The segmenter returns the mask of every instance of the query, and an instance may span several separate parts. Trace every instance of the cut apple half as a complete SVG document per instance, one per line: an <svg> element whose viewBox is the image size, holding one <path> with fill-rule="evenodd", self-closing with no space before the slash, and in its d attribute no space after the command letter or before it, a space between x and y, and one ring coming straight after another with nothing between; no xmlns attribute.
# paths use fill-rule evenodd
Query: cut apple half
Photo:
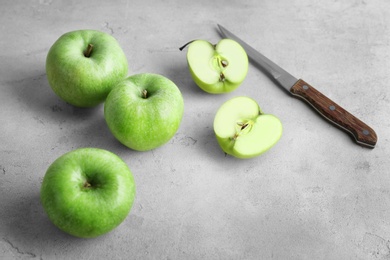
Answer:
<svg viewBox="0 0 390 260"><path fill-rule="evenodd" d="M264 114L255 100L248 97L236 97L225 102L218 110L215 116L213 128L219 144L224 152L238 158L252 158L262 154L267 151L277 143L281 137L283 129L281 121L276 116L269 114Z"/></svg>
<svg viewBox="0 0 390 260"><path fill-rule="evenodd" d="M246 52L236 41L229 39L222 39L218 44L214 45L207 41L203 40L196 40L190 43L187 54L187 59L190 72L193 79L198 86L206 92L215 94L231 92L235 89L242 83L246 76L248 71L248 58Z"/></svg>

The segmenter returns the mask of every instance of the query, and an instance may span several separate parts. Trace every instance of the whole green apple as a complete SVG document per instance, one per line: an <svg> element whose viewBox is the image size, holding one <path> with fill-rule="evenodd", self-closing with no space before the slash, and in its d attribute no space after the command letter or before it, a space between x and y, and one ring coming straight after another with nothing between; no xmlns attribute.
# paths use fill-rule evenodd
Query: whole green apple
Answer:
<svg viewBox="0 0 390 260"><path fill-rule="evenodd" d="M240 44L233 40L229 39L223 39L216 45L204 40L196 40L189 43L189 47L187 53L187 60L190 72L193 79L200 88L209 93L218 94L230 92L236 89L244 80L248 71L248 57L245 51Z"/></svg>
<svg viewBox="0 0 390 260"><path fill-rule="evenodd" d="M260 155L268 150L278 142L282 134L282 123L276 116L263 113L256 101L248 97L235 97L225 102L218 110L215 116L213 128L219 144L224 152L238 158L251 158Z"/></svg>
<svg viewBox="0 0 390 260"><path fill-rule="evenodd" d="M132 173L124 161L116 155L111 152L102 149L94 148L81 148L76 150L66 153L53 162L48 169L44 177L40 193L42 205L49 218L57 227L65 232L78 237L89 238L98 236L107 233L119 225L127 216L132 206L135 196L135 184Z"/></svg>
<svg viewBox="0 0 390 260"><path fill-rule="evenodd" d="M104 101L106 97L116 83L125 78L128 72L128 65L126 57L122 49L115 38L108 34L103 32L92 30L79 30L66 33L59 38L51 47L46 58L46 72L48 81L51 87L56 94L65 101L75 106L82 107L93 107Z"/></svg>
<svg viewBox="0 0 390 260"><path fill-rule="evenodd" d="M182 119L184 108L184 104L182 95L178 87L170 80L162 75L147 73L143 73L130 76L116 85L106 99L104 107L104 115L108 126L113 135L124 145L134 150L143 151L154 149L166 143L174 136L178 129Z"/></svg>

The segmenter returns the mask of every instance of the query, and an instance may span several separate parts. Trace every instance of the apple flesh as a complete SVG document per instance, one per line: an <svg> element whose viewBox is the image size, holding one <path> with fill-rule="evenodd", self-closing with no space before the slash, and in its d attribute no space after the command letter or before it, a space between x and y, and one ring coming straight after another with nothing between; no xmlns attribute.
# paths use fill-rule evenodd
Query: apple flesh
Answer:
<svg viewBox="0 0 390 260"><path fill-rule="evenodd" d="M41 188L41 200L43 207L49 218L57 227L65 232L75 236L84 238L97 237L110 231L119 225L127 216L132 206L135 195L135 184L132 173L124 161L114 154L106 150L94 148L81 148L64 154L52 163L45 174Z"/></svg>
<svg viewBox="0 0 390 260"><path fill-rule="evenodd" d="M237 88L244 80L248 71L248 57L242 46L235 41L230 39L222 39L218 44L214 45L207 41L203 40L196 40L190 43L187 54L187 59L190 72L193 79L200 88L209 93L216 94L231 92Z"/></svg>
<svg viewBox="0 0 390 260"><path fill-rule="evenodd" d="M104 101L106 97L116 83L126 77L128 70L128 63L125 55L115 38L108 34L103 32L92 30L79 30L66 33L59 38L51 47L46 58L46 73L49 84L55 93L62 99L70 104L79 107L93 107Z"/></svg>
<svg viewBox="0 0 390 260"><path fill-rule="evenodd" d="M213 127L218 142L224 152L238 158L251 158L260 155L268 150L278 142L282 134L282 123L278 118L270 114L264 114L261 110L256 101L248 97L236 97L225 102L218 110L215 116Z"/></svg>
<svg viewBox="0 0 390 260"><path fill-rule="evenodd" d="M184 105L183 98L179 89L171 80L161 75L149 73L143 73L130 76L121 82L111 91L106 100L104 107L104 114L106 122L112 134L124 145L134 150L141 151L147 151L158 147L169 141L176 133L180 125L184 110Z"/></svg>

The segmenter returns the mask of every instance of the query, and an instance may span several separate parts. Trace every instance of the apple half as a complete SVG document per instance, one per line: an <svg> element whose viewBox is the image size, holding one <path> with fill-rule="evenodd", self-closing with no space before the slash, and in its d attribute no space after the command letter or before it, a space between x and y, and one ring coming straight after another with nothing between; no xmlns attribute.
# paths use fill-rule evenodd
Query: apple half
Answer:
<svg viewBox="0 0 390 260"><path fill-rule="evenodd" d="M240 44L233 40L229 39L223 39L216 45L204 40L196 40L190 43L187 54L187 61L192 78L199 87L208 93L217 94L230 92L236 89L244 80L248 71L248 57L245 51Z"/></svg>
<svg viewBox="0 0 390 260"><path fill-rule="evenodd" d="M217 140L223 151L227 154L240 158L252 158L262 154L275 145L281 137L283 129L281 121L276 116L269 114L264 114L255 100L248 97L235 97L225 102L218 110L215 116L213 127Z"/></svg>

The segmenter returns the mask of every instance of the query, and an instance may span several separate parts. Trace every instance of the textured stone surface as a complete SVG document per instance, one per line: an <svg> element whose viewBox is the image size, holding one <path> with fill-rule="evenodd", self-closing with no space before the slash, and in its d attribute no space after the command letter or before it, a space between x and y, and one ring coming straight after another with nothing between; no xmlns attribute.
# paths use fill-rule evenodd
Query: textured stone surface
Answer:
<svg viewBox="0 0 390 260"><path fill-rule="evenodd" d="M37 0L33 1L1 1L0 9L0 258L85 259L390 259L390 253L390 118L390 2L385 0L371 1L350 0L346 1L274 0L258 1L182 1L176 0L154 1L63 1ZM174 81L182 91L185 103L185 113L180 129L169 143L155 150L141 153L130 150L119 144L110 133L103 118L103 105L93 109L74 108L57 98L48 85L45 73L45 59L49 48L59 36L68 31L87 28L105 31L117 38L128 57L130 74L149 72L162 74ZM97 147L107 149L121 156L133 171L137 185L137 197L129 217L113 232L95 239L78 239L65 234L52 225L44 213L39 200L40 184L47 168L59 155L80 147ZM205 39L215 43L221 38L215 29L218 22L239 35L294 75L302 78L375 129L380 139L374 151L357 146L348 135L328 123L302 102L287 95L254 66L250 66L249 73L242 86L234 92L224 95L212 95L202 92L192 81L187 67L185 53L177 49L191 39ZM250 96L258 101L264 111L278 116L283 121L284 131L281 141L267 153L255 159L239 160L223 155L216 141L212 129L214 115L219 106L228 99L240 95Z"/></svg>

